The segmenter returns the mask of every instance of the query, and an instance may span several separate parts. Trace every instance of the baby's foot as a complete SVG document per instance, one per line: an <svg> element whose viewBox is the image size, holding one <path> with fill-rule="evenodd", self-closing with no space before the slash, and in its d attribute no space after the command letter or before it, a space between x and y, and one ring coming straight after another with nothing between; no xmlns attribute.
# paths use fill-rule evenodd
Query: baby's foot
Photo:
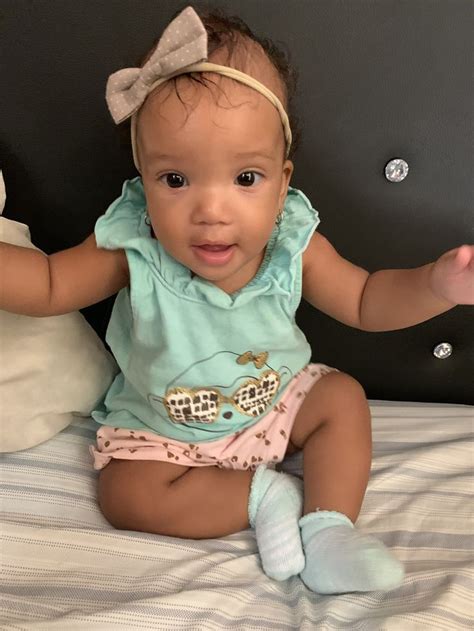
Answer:
<svg viewBox="0 0 474 631"><path fill-rule="evenodd" d="M257 543L264 571L271 578L281 581L300 573L305 564L299 525L299 520L302 514L303 502L303 482L298 478L285 473L280 473L268 468L264 465L260 465L257 469L252 482L249 500L249 519L251 526L255 528Z"/></svg>
<svg viewBox="0 0 474 631"><path fill-rule="evenodd" d="M358 532L348 518L340 513L329 511L317 511L306 515L299 521L302 532L302 538L306 561L304 570L300 573L300 577L309 589L320 594L331 594L394 589L402 583L404 575L403 566L380 541L373 537Z"/></svg>

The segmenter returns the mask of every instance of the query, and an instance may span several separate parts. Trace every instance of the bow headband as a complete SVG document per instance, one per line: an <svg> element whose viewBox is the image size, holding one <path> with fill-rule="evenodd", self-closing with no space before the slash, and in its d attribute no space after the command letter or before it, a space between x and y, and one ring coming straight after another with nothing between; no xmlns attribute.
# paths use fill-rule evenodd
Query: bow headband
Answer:
<svg viewBox="0 0 474 631"><path fill-rule="evenodd" d="M136 121L137 113L149 94L159 85L177 75L193 72L213 72L221 74L252 87L268 98L277 109L281 117L286 139L286 157L288 156L292 140L292 136L287 114L282 104L275 94L254 78L233 68L207 62L207 32L201 20L193 8L189 6L182 11L165 29L151 57L142 68L125 68L110 75L106 88L106 99L111 114L116 124L120 123L132 116L131 134L133 157L136 168L140 173L136 143Z"/></svg>

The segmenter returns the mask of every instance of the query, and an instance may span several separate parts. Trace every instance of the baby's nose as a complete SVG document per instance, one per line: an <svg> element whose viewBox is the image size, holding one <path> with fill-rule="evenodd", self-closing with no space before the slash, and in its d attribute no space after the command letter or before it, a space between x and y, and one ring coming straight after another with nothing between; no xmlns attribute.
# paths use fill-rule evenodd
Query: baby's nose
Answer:
<svg viewBox="0 0 474 631"><path fill-rule="evenodd" d="M206 223L208 224L223 223L227 224L231 222L231 211L223 193L221 193L214 191L204 191L194 203L193 216L193 221L196 223Z"/></svg>

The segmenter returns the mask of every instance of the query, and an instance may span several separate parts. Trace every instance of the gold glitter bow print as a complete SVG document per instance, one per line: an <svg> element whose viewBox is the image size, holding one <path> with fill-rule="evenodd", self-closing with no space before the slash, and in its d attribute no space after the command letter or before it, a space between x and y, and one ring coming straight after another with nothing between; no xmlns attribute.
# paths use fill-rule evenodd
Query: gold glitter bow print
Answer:
<svg viewBox="0 0 474 631"><path fill-rule="evenodd" d="M248 351L238 357L236 361L239 364L246 364L253 360L256 368L261 369L265 364L267 360L268 356L268 352L262 352L255 356L251 351Z"/></svg>

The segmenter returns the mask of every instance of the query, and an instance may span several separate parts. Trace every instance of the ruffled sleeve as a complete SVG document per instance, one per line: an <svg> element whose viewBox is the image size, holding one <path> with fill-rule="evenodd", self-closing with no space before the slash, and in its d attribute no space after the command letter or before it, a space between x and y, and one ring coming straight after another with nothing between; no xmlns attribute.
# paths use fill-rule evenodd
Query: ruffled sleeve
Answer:
<svg viewBox="0 0 474 631"><path fill-rule="evenodd" d="M254 280L267 285L267 291L286 295L289 301L289 309L291 313L295 312L301 300L302 290L302 255L320 222L319 215L303 192L293 187L289 187L284 206L282 221L279 228L275 228L272 238L269 244L269 260L267 266L263 265L261 274L259 272Z"/></svg>
<svg viewBox="0 0 474 631"><path fill-rule="evenodd" d="M159 275L163 265L169 265L168 258L161 246L153 236L150 226L146 223L147 213L145 195L141 176L125 181L122 188L122 194L110 205L105 214L99 217L95 225L95 236L98 247L106 249L124 249L129 263L130 270L136 282L144 270L143 263L149 272ZM162 258L166 258L165 263Z"/></svg>
<svg viewBox="0 0 474 631"><path fill-rule="evenodd" d="M99 217L95 225L95 236L98 247L105 249L125 249L136 239L150 238L150 231L145 222L146 204L141 178L137 177L131 180L126 180L123 185L121 194L108 208L105 214Z"/></svg>

